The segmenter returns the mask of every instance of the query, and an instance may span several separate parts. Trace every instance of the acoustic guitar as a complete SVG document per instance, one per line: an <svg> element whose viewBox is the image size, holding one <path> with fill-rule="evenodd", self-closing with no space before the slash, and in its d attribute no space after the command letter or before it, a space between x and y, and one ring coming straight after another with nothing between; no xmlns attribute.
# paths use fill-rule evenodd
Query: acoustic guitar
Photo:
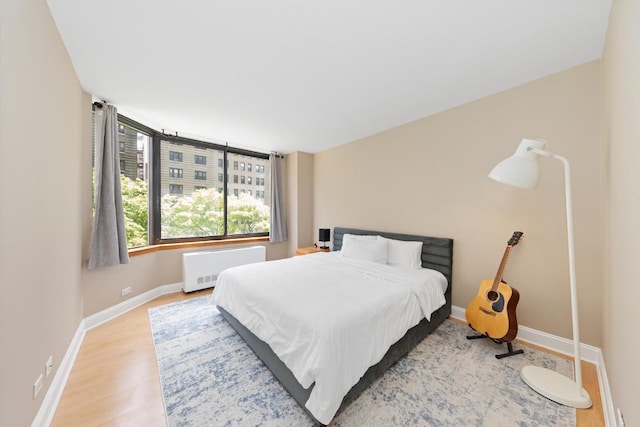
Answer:
<svg viewBox="0 0 640 427"><path fill-rule="evenodd" d="M516 230L508 242L501 262L494 280L482 280L477 295L467 308L465 314L468 323L476 331L500 342L510 342L517 336L518 328L516 316L516 309L519 299L519 292L505 283L502 278L505 267L512 248L517 245L523 233Z"/></svg>

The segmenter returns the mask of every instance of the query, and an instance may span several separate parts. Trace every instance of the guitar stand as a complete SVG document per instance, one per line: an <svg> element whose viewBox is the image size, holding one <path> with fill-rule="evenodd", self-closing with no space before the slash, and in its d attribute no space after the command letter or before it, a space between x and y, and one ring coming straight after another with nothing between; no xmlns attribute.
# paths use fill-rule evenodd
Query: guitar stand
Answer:
<svg viewBox="0 0 640 427"><path fill-rule="evenodd" d="M524 353L523 349L513 350L512 342L507 342L508 351L505 353L495 355L496 359L500 359ZM482 334L480 335L467 335L467 339L471 340L472 339L478 339L487 338L491 339L494 343L499 344L503 343L504 341L493 339L486 335Z"/></svg>

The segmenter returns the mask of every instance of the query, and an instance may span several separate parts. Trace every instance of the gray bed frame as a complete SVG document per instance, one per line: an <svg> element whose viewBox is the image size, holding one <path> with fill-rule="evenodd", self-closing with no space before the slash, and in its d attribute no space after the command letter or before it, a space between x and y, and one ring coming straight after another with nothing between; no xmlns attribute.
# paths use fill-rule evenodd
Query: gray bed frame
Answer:
<svg viewBox="0 0 640 427"><path fill-rule="evenodd" d="M344 234L367 235L377 235L398 240L423 242L422 257L422 266L440 271L447 278L449 285L445 294L446 304L432 314L430 322L424 319L417 325L410 329L402 338L392 345L379 363L370 367L359 381L350 390L344 398L338 413L355 399L372 383L397 361L410 351L430 333L451 315L453 240L448 238L430 237L337 227L334 230L334 238L333 251L341 250ZM264 341L259 339L236 319L222 308L217 307L221 314L246 342L255 353L272 372L285 388L307 413L316 424L323 425L306 409L305 404L313 388L313 385L306 389L302 387L293 374Z"/></svg>

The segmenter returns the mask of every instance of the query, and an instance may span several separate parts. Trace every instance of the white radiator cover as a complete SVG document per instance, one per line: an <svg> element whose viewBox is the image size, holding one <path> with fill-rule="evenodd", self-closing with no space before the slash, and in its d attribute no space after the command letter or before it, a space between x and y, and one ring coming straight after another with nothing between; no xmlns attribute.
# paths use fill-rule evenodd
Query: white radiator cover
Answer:
<svg viewBox="0 0 640 427"><path fill-rule="evenodd" d="M264 246L255 246L244 248L227 250L200 252L183 253L183 292L190 292L213 287L215 286L219 273L228 268L253 263L266 261L266 250Z"/></svg>

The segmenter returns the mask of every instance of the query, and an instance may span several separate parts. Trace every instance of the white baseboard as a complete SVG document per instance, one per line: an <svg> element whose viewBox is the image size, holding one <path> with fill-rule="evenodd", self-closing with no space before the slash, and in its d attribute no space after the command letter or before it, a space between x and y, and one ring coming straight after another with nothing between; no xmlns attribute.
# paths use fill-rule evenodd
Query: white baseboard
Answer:
<svg viewBox="0 0 640 427"><path fill-rule="evenodd" d="M601 349L587 344L581 343L580 348L581 359L596 365L606 427L616 426L614 407L607 377L603 355ZM574 356L573 351L573 341L524 326L519 325L517 339L532 344L572 357ZM451 317L466 322L465 309L457 306L452 306L452 312Z"/></svg>
<svg viewBox="0 0 640 427"><path fill-rule="evenodd" d="M47 427L50 425L70 374L77 355L80 348L86 332L91 329L107 321L117 317L129 311L158 297L163 295L182 291L182 282L178 283L163 285L131 298L128 300L87 317L81 321L67 350L52 380L51 386L49 387L38 412L32 423L32 427Z"/></svg>
<svg viewBox="0 0 640 427"><path fill-rule="evenodd" d="M97 326L123 314L158 297L166 294L178 292L182 290L182 282L178 283L163 285L131 298L123 302L87 317L84 319L86 330L89 330Z"/></svg>
<svg viewBox="0 0 640 427"><path fill-rule="evenodd" d="M32 423L32 427L49 426L52 420L74 363L84 337L86 330L84 324L84 320L82 320L79 325L69 346L54 376L36 416Z"/></svg>
<svg viewBox="0 0 640 427"><path fill-rule="evenodd" d="M606 427L614 427L618 425L616 417L616 413L613 402L605 366L605 362L601 351L598 363L596 365L598 374L600 393L602 399L603 413Z"/></svg>

